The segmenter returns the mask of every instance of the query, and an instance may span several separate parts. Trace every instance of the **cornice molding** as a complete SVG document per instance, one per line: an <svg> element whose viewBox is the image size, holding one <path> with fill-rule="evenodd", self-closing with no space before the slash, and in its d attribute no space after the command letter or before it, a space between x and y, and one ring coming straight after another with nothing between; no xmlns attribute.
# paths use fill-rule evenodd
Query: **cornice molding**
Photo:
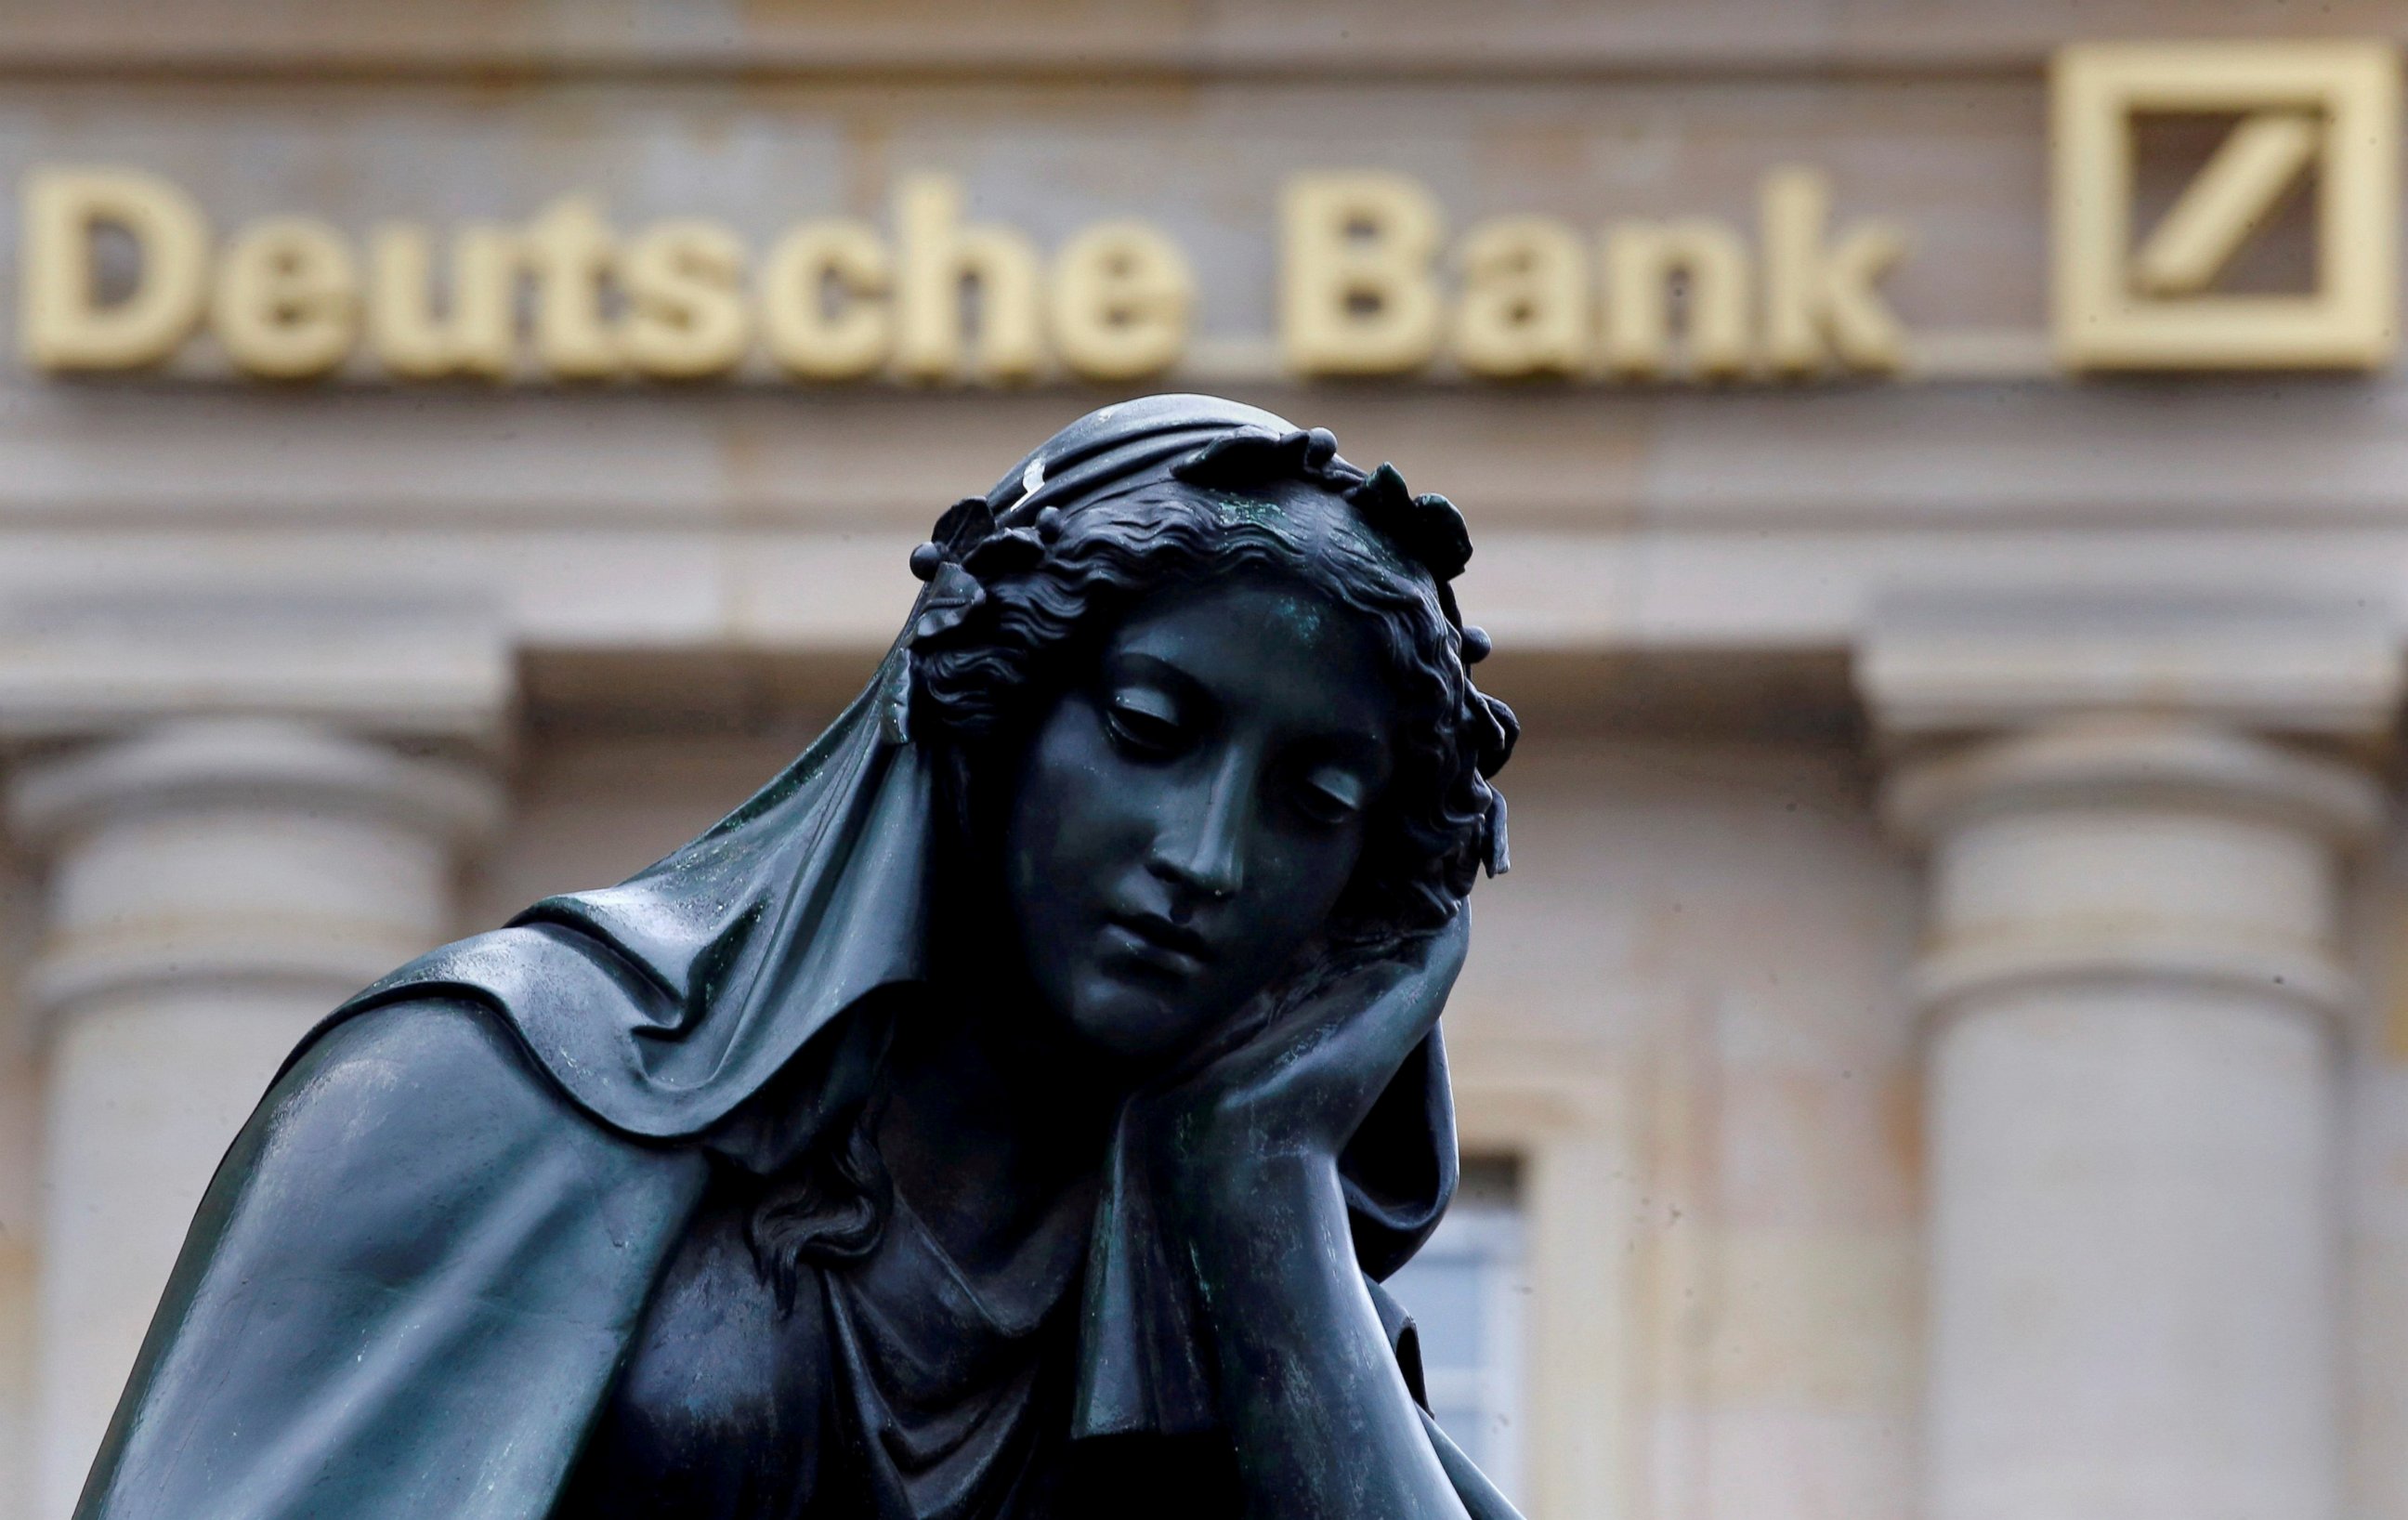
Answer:
<svg viewBox="0 0 2408 1520"><path fill-rule="evenodd" d="M2408 685L2401 635L2387 609L2367 597L2229 594L2107 578L2105 557L2093 555L2093 586L2074 591L1969 584L1953 592L1934 584L1881 595L1854 653L1856 682L1880 733L1893 742L1999 734L2095 716L2099 726L2060 728L2028 750L1986 751L1963 764L2103 776L2121 767L2137 779L2232 768L2244 742L2184 727L2185 723L2347 741L2387 738Z"/></svg>
<svg viewBox="0 0 2408 1520"><path fill-rule="evenodd" d="M358 8L192 2L165 9L116 0L33 0L0 23L0 72L44 78L152 76L252 80L456 79L487 85L516 80L911 79L1142 84L1218 79L1367 80L1793 77L1839 74L2039 74L2054 46L2097 36L2245 37L2349 34L2408 38L2397 8L2374 0L2337 0L2309 18L2269 4L2183 7L2137 2L1942 7L1888 0L1714 0L1509 8L1427 4L1279 6L1235 1L989 7L904 1L881 7L767 7L716 4L407 3Z"/></svg>

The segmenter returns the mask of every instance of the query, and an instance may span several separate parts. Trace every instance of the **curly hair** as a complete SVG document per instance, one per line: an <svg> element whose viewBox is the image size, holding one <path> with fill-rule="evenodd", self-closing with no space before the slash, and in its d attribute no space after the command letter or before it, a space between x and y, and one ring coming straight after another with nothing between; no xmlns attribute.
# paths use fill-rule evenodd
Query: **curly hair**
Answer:
<svg viewBox="0 0 2408 1520"><path fill-rule="evenodd" d="M1337 462L1331 436L1319 430L1281 435L1237 433L1182 461L1172 472L1037 510L997 511L987 497L968 497L947 512L911 564L926 586L909 631L910 733L936 753L964 844L988 839L1019 751L1054 696L1082 677L1111 631L1147 597L1249 572L1282 576L1368 622L1398 707L1394 768L1369 818L1362 854L1319 939L1331 950L1371 954L1440 927L1455 914L1481 870L1505 869L1504 800L1488 782L1510 757L1519 730L1510 708L1478 691L1468 670L1489 652L1486 634L1462 623L1449 584L1471 552L1461 517L1441 496L1412 496L1388 466L1367 476ZM886 1218L890 1188L864 1110L766 1191L747 1218L747 1242L788 1310L807 1263L855 1260L875 1247Z"/></svg>
<svg viewBox="0 0 2408 1520"><path fill-rule="evenodd" d="M967 556L982 594L968 616L941 621L914 641L913 730L941 737L957 755L982 758L1016 746L1039 716L1041 701L1079 676L1106 636L1136 605L1161 592L1254 571L1285 577L1367 621L1398 705L1395 769L1367 828L1363 858L1334 911L1327 938L1340 945L1376 944L1445 924L1492 856L1488 845L1496 802L1486 776L1502 763L1512 739L1465 675L1465 636L1440 603L1440 582L1342 503L1317 481L1292 478L1218 486L1207 480L1158 480L1056 509L1038 536L1038 552ZM962 792L1009 768L973 763L959 767Z"/></svg>

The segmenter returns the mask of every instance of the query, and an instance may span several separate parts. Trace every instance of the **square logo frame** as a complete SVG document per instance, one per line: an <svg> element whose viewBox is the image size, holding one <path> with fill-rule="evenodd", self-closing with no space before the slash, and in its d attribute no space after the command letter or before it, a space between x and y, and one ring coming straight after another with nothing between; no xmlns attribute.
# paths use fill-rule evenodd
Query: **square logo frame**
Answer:
<svg viewBox="0 0 2408 1520"><path fill-rule="evenodd" d="M2052 65L2053 341L2059 363L2069 369L2379 368L2398 351L2399 59L2388 42L2336 40L2251 43L2081 43L2059 50ZM2267 204L2312 163L2319 178L2315 287L2305 294L2218 294L2199 289ZM2170 212L2143 259L2135 259L2132 200L2135 180L2133 119L2141 114L2235 113L2242 122ZM2154 266L2160 291L2141 288Z"/></svg>

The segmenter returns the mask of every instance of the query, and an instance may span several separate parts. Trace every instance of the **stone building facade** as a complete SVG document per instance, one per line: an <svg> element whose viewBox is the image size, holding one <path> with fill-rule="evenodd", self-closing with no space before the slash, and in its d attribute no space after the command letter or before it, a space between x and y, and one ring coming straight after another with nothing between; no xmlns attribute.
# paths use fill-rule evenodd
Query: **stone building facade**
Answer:
<svg viewBox="0 0 2408 1520"><path fill-rule="evenodd" d="M0 424L0 1516L64 1516L201 1185L286 1047L341 996L418 951L555 891L615 881L692 834L772 772L867 673L913 591L904 558L937 512L1088 406L1156 388L1223 390L1317 425L1465 506L1481 546L1463 593L1529 734L1510 773L1516 869L1479 896L1480 938L1449 1020L1464 1132L1515 1241L1495 1439L1534 1520L2368 1520L2408 1506L2408 866L2394 747L2408 616L2408 394L2396 363L2397 133L2398 7L1784 0L1376 4L409 0L345 6L23 0L0 13L0 264L17 293ZM2072 161L2067 56L2173 70L2105 126L2123 159ZM469 291L480 227L506 262L499 351L407 305L413 277ZM2107 194L2124 200L2101 276L2066 240ZM2200 302L2343 292L2296 326ZM2095 277L2114 310L2067 304Z"/></svg>

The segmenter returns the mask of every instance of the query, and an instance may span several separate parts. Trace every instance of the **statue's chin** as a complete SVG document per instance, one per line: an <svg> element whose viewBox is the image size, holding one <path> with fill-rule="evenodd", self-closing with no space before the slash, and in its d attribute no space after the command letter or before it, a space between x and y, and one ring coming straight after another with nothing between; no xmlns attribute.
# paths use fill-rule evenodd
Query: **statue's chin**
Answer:
<svg viewBox="0 0 2408 1520"><path fill-rule="evenodd" d="M1133 1065L1152 1066L1168 1062L1189 1048L1216 1020L1222 1000L1206 996L1208 990L1151 967L1124 965L1105 957L1068 979L1067 996L1055 1004L1075 1037L1100 1054Z"/></svg>

